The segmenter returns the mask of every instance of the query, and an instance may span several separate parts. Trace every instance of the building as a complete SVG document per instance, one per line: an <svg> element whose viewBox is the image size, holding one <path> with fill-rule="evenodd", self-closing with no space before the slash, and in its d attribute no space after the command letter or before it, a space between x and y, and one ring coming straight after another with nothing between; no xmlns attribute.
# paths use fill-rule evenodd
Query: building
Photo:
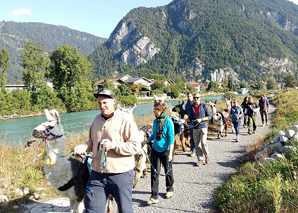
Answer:
<svg viewBox="0 0 298 213"><path fill-rule="evenodd" d="M196 91L196 92L200 92L202 88L206 88L206 85L199 82L187 82L186 85L187 86L193 87Z"/></svg>
<svg viewBox="0 0 298 213"><path fill-rule="evenodd" d="M124 75L122 75L111 78L104 79L99 81L94 84L94 85L96 89L97 90L98 90L102 87L106 80L108 80L112 82L114 86L114 88L117 88L120 84L124 84L128 86L128 83L127 85L126 80L131 78L131 76L126 74Z"/></svg>
<svg viewBox="0 0 298 213"><path fill-rule="evenodd" d="M239 94L247 94L249 91L249 89L247 88L240 88L238 91Z"/></svg>
<svg viewBox="0 0 298 213"><path fill-rule="evenodd" d="M151 90L151 87L152 81L144 77L138 77L134 78L130 78L126 80L126 83L129 85L142 85L146 87L147 89Z"/></svg>
<svg viewBox="0 0 298 213"><path fill-rule="evenodd" d="M5 87L7 92L10 92L14 90L24 90L28 88L23 84L18 84L20 85L6 85L6 87ZM1 87L0 90L1 92Z"/></svg>

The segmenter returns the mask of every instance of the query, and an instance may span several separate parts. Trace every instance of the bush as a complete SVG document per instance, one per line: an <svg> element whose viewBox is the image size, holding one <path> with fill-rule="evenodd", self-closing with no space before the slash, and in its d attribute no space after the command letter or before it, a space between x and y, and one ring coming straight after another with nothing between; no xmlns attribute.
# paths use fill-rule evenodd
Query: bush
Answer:
<svg viewBox="0 0 298 213"><path fill-rule="evenodd" d="M118 101L122 104L129 105L134 105L132 104L137 103L137 99L134 95L131 95L127 96L121 96Z"/></svg>

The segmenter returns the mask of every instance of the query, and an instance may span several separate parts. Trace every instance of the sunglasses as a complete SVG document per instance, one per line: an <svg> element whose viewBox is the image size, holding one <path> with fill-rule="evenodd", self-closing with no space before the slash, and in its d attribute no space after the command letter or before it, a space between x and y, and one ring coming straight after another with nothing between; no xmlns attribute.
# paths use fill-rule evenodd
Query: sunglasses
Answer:
<svg viewBox="0 0 298 213"><path fill-rule="evenodd" d="M194 97L194 99L200 99L200 97Z"/></svg>

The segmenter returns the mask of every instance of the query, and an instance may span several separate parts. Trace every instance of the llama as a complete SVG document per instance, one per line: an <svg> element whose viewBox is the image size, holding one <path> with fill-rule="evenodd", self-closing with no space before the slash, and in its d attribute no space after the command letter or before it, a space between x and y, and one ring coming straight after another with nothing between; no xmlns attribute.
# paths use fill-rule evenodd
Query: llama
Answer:
<svg viewBox="0 0 298 213"><path fill-rule="evenodd" d="M183 152L185 152L187 148L185 146L190 147L190 129L188 124L186 123L179 122L179 119L181 122L181 119L187 119L188 117L183 107L184 103L184 101L181 102L181 104L179 100L177 105L172 108L172 112L175 112L179 114L179 116L171 116L172 119L174 124L175 130L175 134L174 149L176 152L177 148L177 141L180 140ZM182 124L183 126L183 127L181 126ZM177 117L178 119L175 118ZM180 131L179 129L180 127Z"/></svg>
<svg viewBox="0 0 298 213"><path fill-rule="evenodd" d="M215 106L217 101L213 102L215 103L211 102L210 104L212 111L212 120L215 125L217 132L218 136L218 140L221 137L223 137L222 133L225 132L225 136L227 136L229 121L229 112L225 111L217 112L216 106Z"/></svg>
<svg viewBox="0 0 298 213"><path fill-rule="evenodd" d="M84 205L83 200L85 192L85 187L89 178L89 174L88 170L83 172L85 174L78 174L81 167L82 163L79 159L79 157L73 158L69 160L65 158L65 140L64 133L57 110L50 110L45 109L46 117L48 121L37 126L33 131L33 136L36 138L41 138L45 140L47 148L46 153L44 165L44 170L45 176L52 186L58 190L61 196L69 198L70 202L70 206L71 212L76 213L82 213L84 210ZM71 180L73 180L73 184L70 188L66 190L62 188L68 188L67 185L70 184Z"/></svg>

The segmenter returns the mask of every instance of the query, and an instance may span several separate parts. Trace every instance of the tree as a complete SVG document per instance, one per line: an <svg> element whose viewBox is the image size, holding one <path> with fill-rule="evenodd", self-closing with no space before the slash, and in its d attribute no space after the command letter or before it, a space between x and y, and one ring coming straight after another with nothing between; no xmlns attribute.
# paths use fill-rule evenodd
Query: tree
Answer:
<svg viewBox="0 0 298 213"><path fill-rule="evenodd" d="M54 50L50 58L51 60L49 76L52 80L54 88L57 93L59 98L61 98L65 105L68 111L79 110L81 109L82 103L86 103L90 101L87 94L85 94L89 92L85 82L89 80L93 73L92 63L88 61L86 57L80 54L78 49L67 45L62 45Z"/></svg>
<svg viewBox="0 0 298 213"><path fill-rule="evenodd" d="M286 76L285 79L285 83L286 87L294 87L298 84L297 83L295 76L292 74L290 74Z"/></svg>
<svg viewBox="0 0 298 213"><path fill-rule="evenodd" d="M229 75L228 80L228 86L226 86L230 89L228 90L233 90L233 80L231 75Z"/></svg>
<svg viewBox="0 0 298 213"><path fill-rule="evenodd" d="M10 56L9 52L5 49L3 50L1 50L0 55L0 68L2 68L1 83L1 89L2 93L5 93L6 90L5 89L6 86L5 71L9 69L10 65Z"/></svg>
<svg viewBox="0 0 298 213"><path fill-rule="evenodd" d="M266 84L263 82L258 82L256 86L256 89L261 90L266 89Z"/></svg>
<svg viewBox="0 0 298 213"><path fill-rule="evenodd" d="M50 62L47 51L46 53L45 50L45 46L42 44L36 44L32 41L30 41L25 43L24 51L22 55L21 54L22 61L22 65L24 69L23 72L23 80L29 91L35 92L37 87L39 83L41 83L44 79L45 74Z"/></svg>
<svg viewBox="0 0 298 213"><path fill-rule="evenodd" d="M218 83L214 81L210 81L208 85L208 88L206 89L217 92L219 87Z"/></svg>
<svg viewBox="0 0 298 213"><path fill-rule="evenodd" d="M241 87L239 88L248 88L248 84L243 80L241 81L239 86Z"/></svg>
<svg viewBox="0 0 298 213"><path fill-rule="evenodd" d="M161 80L165 80L166 79L164 75L160 74L150 74L149 77L150 79Z"/></svg>
<svg viewBox="0 0 298 213"><path fill-rule="evenodd" d="M113 82L107 79L106 79L103 84L102 87L106 89L114 90L115 88Z"/></svg>
<svg viewBox="0 0 298 213"><path fill-rule="evenodd" d="M277 83L274 77L273 76L268 79L266 85L267 83L267 89L277 89L278 87Z"/></svg>

